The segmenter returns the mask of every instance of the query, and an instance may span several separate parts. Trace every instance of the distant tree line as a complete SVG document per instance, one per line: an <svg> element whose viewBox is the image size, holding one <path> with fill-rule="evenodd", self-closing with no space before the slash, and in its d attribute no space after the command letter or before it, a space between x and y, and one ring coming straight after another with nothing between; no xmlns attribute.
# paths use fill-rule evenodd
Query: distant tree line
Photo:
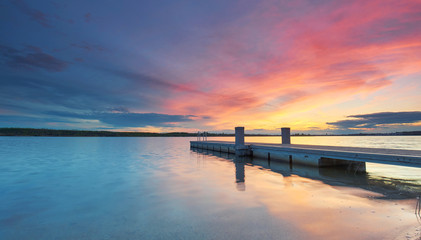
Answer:
<svg viewBox="0 0 421 240"><path fill-rule="evenodd" d="M0 128L0 136L72 136L79 137L77 136L104 137L144 137L167 136L195 136L198 134L194 134L185 132L157 133L145 132L124 132L102 131L97 131L75 130L61 130L45 129L23 128Z"/></svg>
<svg viewBox="0 0 421 240"><path fill-rule="evenodd" d="M421 135L421 131L406 131L404 132L396 132L396 135Z"/></svg>
<svg viewBox="0 0 421 240"><path fill-rule="evenodd" d="M0 128L0 136L49 136L82 137L193 137L197 136L197 133L179 132L160 133L144 132L124 132L102 131L69 130L40 129L30 128ZM421 135L421 131L408 131L406 132L387 133L373 134L362 133L356 134L345 134L340 136L359 136L382 135ZM235 136L231 133L208 133L208 137L212 137L219 136L223 137L226 136ZM256 134L244 134L247 136L280 136L278 135ZM326 135L295 134L293 136L324 136Z"/></svg>
<svg viewBox="0 0 421 240"><path fill-rule="evenodd" d="M145 137L193 137L197 136L197 133L179 132L160 133L146 132L125 132L103 131L98 131L76 130L62 130L46 129L24 128L0 128L0 136L48 136L83 137ZM208 133L208 136L234 136L234 134L216 133Z"/></svg>

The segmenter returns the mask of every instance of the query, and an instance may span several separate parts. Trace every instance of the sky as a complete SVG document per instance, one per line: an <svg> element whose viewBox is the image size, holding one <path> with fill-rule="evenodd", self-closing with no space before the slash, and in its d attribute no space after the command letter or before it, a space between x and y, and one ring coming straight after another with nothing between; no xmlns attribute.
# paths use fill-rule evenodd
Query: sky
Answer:
<svg viewBox="0 0 421 240"><path fill-rule="evenodd" d="M421 0L397 1L382 0L360 1L343 0L327 1L302 0L292 1L252 0L232 1L208 0L100 1L8 0L0 2L0 127L27 127L34 128L164 132L188 131L232 132L235 126L244 126L249 133L279 133L281 127L290 127L293 133L333 134L337 133L417 131L421 130Z"/></svg>

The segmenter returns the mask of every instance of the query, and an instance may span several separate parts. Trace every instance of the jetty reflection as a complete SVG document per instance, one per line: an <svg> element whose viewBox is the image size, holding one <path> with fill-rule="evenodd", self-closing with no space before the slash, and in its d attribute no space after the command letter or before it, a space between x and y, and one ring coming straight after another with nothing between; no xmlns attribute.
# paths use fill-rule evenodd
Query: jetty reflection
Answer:
<svg viewBox="0 0 421 240"><path fill-rule="evenodd" d="M246 180L245 165L254 166L258 166L265 170L269 170L280 174L284 177L295 175L302 177L320 181L331 186L340 186L361 188L369 191L381 194L373 197L380 199L413 199L419 197L421 193L421 182L418 180L396 178L375 174L371 174L370 171L364 172L356 172L352 170L337 168L318 168L299 165L294 165L282 162L264 159L248 157L240 157L233 154L209 150L192 148L191 151L205 155L215 156L223 160L233 161L235 168L235 180L237 184L237 190L242 191L246 191Z"/></svg>
<svg viewBox="0 0 421 240"><path fill-rule="evenodd" d="M239 157L237 156L234 158L235 168L236 184L237 190L241 191L245 191L246 186L245 185L245 169L246 159L243 157Z"/></svg>

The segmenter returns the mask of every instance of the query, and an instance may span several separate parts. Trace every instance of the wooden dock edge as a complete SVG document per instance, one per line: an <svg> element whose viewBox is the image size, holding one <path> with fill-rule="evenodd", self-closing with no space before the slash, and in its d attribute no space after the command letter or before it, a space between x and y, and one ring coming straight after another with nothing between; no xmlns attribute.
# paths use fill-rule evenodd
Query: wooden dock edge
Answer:
<svg viewBox="0 0 421 240"><path fill-rule="evenodd" d="M265 159L289 163L290 164L296 164L317 167L337 167L346 168L350 170L354 170L356 172L366 172L366 165L364 161L356 161L353 159L342 159L319 153L312 153L302 152L290 149L269 147L263 147L255 145L244 145L245 147L242 151L243 155L255 158ZM219 152L222 152L230 154L235 154L239 152L234 143L221 143L198 141L190 141L190 147L193 148L202 149Z"/></svg>

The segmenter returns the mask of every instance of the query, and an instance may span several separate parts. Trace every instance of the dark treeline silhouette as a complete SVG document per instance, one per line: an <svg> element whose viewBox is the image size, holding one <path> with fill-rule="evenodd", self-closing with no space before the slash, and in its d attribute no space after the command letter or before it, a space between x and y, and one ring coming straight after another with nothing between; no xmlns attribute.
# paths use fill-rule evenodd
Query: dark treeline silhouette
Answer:
<svg viewBox="0 0 421 240"><path fill-rule="evenodd" d="M404 132L398 132L395 134L400 135L421 135L421 131L408 131Z"/></svg>
<svg viewBox="0 0 421 240"><path fill-rule="evenodd" d="M46 129L24 128L0 128L0 136L70 136L103 137L166 137L193 137L197 136L197 133L179 132L159 133L147 132L124 132L102 131L73 130L60 130ZM409 131L407 132L386 133L370 134L365 133L353 134L341 134L336 136L366 136L379 135L383 136L394 135L421 135L421 131ZM234 136L234 134L228 133L209 133L206 135L210 137L215 136ZM281 135L269 134L244 134L247 136L279 136ZM301 134L297 133L292 136L334 136L336 135L319 135Z"/></svg>
<svg viewBox="0 0 421 240"><path fill-rule="evenodd" d="M45 129L23 128L0 128L0 136L89 136L96 137L94 136L108 137L144 137L167 136L195 136L198 134L194 134L185 132L157 133L143 132L123 132L101 131L96 131L74 130L61 130Z"/></svg>
<svg viewBox="0 0 421 240"><path fill-rule="evenodd" d="M0 136L70 136L68 137L74 136L76 137L81 136L94 137L98 136L103 137L160 137L164 136L173 137L193 137L197 136L197 133L177 132L162 133L144 132L124 132L102 131L73 130L61 130L45 129L23 128L0 128ZM216 133L208 133L208 136L234 136L234 134Z"/></svg>

